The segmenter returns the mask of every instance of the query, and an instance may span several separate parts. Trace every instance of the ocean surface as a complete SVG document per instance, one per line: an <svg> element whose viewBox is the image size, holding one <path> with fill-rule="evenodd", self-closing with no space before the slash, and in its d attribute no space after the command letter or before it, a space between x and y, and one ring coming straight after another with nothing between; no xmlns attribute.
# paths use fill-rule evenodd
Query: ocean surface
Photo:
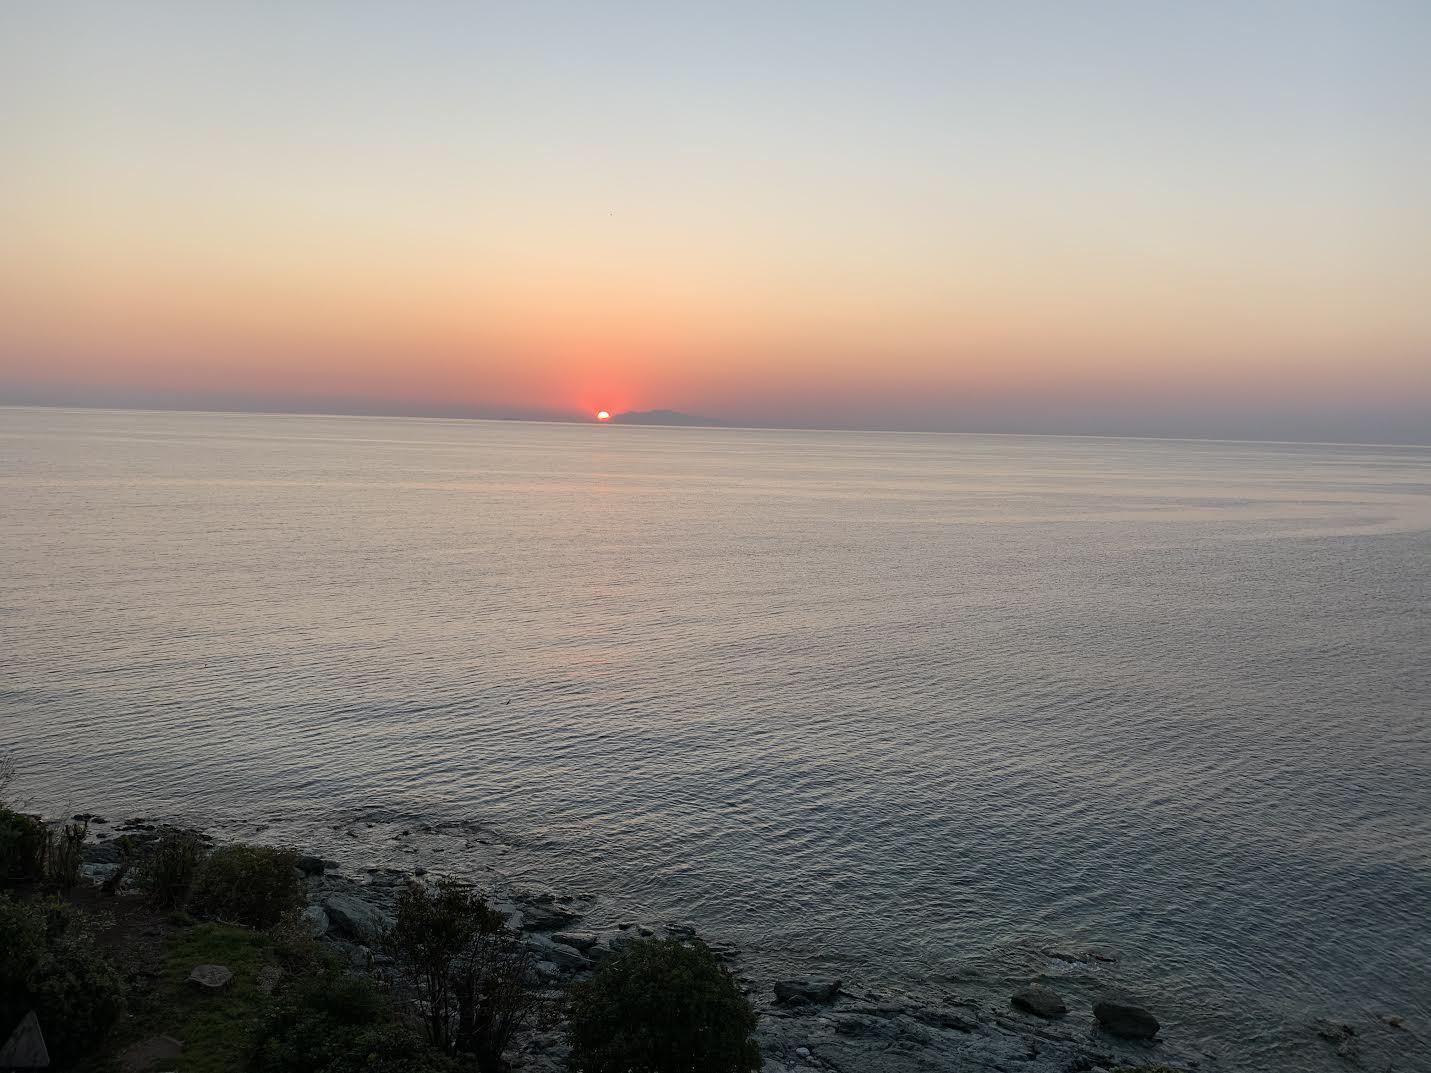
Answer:
<svg viewBox="0 0 1431 1073"><path fill-rule="evenodd" d="M1431 504L1431 449L1137 440L712 430L331 417L0 409L0 747L18 749L28 795L40 808L209 819L339 854L369 857L391 824L481 825L509 871L569 891L590 891L613 917L688 920L746 947L757 965L833 973L868 987L989 991L1047 973L1075 997L1112 985L1140 991L1163 1021L1168 1056L1196 1056L1206 1070L1345 1070L1308 1025L1321 1015L1357 1024L1368 1068L1431 1069ZM462 847L431 843L421 864L459 868ZM1047 953L1091 947L1118 960L1080 964ZM1380 1026L1377 1012L1403 1015L1412 1033Z"/></svg>

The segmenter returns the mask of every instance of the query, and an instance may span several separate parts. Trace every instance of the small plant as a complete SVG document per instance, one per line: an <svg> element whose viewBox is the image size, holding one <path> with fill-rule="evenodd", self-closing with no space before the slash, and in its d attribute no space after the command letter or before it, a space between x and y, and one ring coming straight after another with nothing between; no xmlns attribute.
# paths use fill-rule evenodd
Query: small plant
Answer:
<svg viewBox="0 0 1431 1073"><path fill-rule="evenodd" d="M298 906L301 899L301 884L295 868L296 857L293 851L239 844L218 848L209 853L198 869L188 907L195 915L225 922L266 929L279 922L285 913Z"/></svg>
<svg viewBox="0 0 1431 1073"><path fill-rule="evenodd" d="M43 876L49 833L40 818L0 807L0 879L37 879Z"/></svg>
<svg viewBox="0 0 1431 1073"><path fill-rule="evenodd" d="M748 1000L704 943L686 946L674 940L640 940L631 943L620 955L604 964L590 980L569 989L568 1022L571 1068L587 1073L749 1073L761 1069L762 1061L753 1033L757 1020Z"/></svg>
<svg viewBox="0 0 1431 1073"><path fill-rule="evenodd" d="M87 919L70 906L54 898L21 902L0 894L0 1026L12 1027L31 1009L35 1010L55 1064L64 1065L89 1050L114 1025L124 1008L124 987L119 975L97 947Z"/></svg>
<svg viewBox="0 0 1431 1073"><path fill-rule="evenodd" d="M431 889L412 883L399 898L396 923L386 936L386 947L416 993L429 1043L443 1052L455 1051L473 1056L481 1073L498 1070L510 1039L535 1011L536 996L529 984L532 958L520 938L507 929L503 918L472 890L448 879Z"/></svg>
<svg viewBox="0 0 1431 1073"><path fill-rule="evenodd" d="M285 996L258 1028L250 1068L255 1073L437 1073L454 1069L450 1061L428 1048L410 1029L398 1023L386 999L366 977L322 976L308 979Z"/></svg>
<svg viewBox="0 0 1431 1073"><path fill-rule="evenodd" d="M60 830L46 830L44 871L46 884L53 889L63 892L71 891L79 882L83 860L83 847L88 831L88 820L66 823Z"/></svg>
<svg viewBox="0 0 1431 1073"><path fill-rule="evenodd" d="M138 879L151 904L161 909L175 909L185 904L188 900L206 851L204 843L197 833L167 829L140 864Z"/></svg>
<svg viewBox="0 0 1431 1073"><path fill-rule="evenodd" d="M133 840L126 834L120 837L117 842L119 858L115 871L108 876L100 885L100 892L105 895L110 896L116 895L135 864L134 845Z"/></svg>

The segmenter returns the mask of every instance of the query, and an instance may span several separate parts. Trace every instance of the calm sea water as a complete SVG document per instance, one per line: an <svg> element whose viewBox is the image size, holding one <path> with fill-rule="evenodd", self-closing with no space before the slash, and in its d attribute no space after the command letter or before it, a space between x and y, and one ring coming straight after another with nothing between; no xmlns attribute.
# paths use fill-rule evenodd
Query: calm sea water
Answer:
<svg viewBox="0 0 1431 1073"><path fill-rule="evenodd" d="M1064 974L1073 993L1115 983L1148 994L1170 1040L1208 1051L1208 1069L1339 1069L1305 1025L1321 1014L1358 1022L1372 1054L1384 1042L1372 1015L1392 1011L1431 1037L1431 449L602 427L380 419L1 409L0 744L19 747L32 797L45 806L262 821L287 838L315 843L363 815L482 821L514 846L508 865L569 890L594 890L613 914L694 919L771 965L835 971L870 985L998 988L1036 972ZM1115 966L1064 965L1041 950L1094 945L1119 955ZM1427 1067L1427 1052L1401 1037L1397 1071Z"/></svg>

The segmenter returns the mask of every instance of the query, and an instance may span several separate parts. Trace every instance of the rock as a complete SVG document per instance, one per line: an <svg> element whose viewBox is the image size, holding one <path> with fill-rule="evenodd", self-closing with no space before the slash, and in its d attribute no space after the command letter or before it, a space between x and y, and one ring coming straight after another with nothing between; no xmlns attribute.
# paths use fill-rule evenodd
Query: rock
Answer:
<svg viewBox="0 0 1431 1073"><path fill-rule="evenodd" d="M917 1018L926 1024L945 1029L951 1029L966 1033L971 1033L977 1030L978 1024L952 1012L941 1010L927 1010L916 1014Z"/></svg>
<svg viewBox="0 0 1431 1073"><path fill-rule="evenodd" d="M1352 1025L1320 1018L1312 1025L1318 1036L1328 1041L1337 1042L1356 1036L1356 1030Z"/></svg>
<svg viewBox="0 0 1431 1073"><path fill-rule="evenodd" d="M343 935L363 945L376 944L392 923L391 917L380 909L351 895L339 894L329 894L322 903L333 928Z"/></svg>
<svg viewBox="0 0 1431 1073"><path fill-rule="evenodd" d="M808 1059L812 1053L808 1047L801 1046L801 1047L796 1048L796 1055L803 1059Z"/></svg>
<svg viewBox="0 0 1431 1073"><path fill-rule="evenodd" d="M227 987L233 978L233 972L226 967L221 965L198 965L193 968L188 978L187 982L194 985L202 990L213 991L218 991Z"/></svg>
<svg viewBox="0 0 1431 1073"><path fill-rule="evenodd" d="M1406 1031L1404 1018L1400 1015L1387 1013L1381 1013L1376 1015L1380 1021L1388 1026L1402 1031Z"/></svg>
<svg viewBox="0 0 1431 1073"><path fill-rule="evenodd" d="M841 980L837 979L829 982L819 982L795 979L776 982L773 986L777 1001L789 1004L827 1003L833 1000L840 990Z"/></svg>
<svg viewBox="0 0 1431 1073"><path fill-rule="evenodd" d="M595 932L555 932L550 936L553 942L568 946L585 953L598 943L600 938Z"/></svg>
<svg viewBox="0 0 1431 1073"><path fill-rule="evenodd" d="M1016 992L1010 999L1010 1003L1016 1008L1050 1020L1065 1016L1067 1010L1065 1002L1058 994L1047 988L1039 986L1031 986Z"/></svg>
<svg viewBox="0 0 1431 1073"><path fill-rule="evenodd" d="M1096 1003L1093 1011L1099 1025L1106 1031L1114 1035L1130 1039L1151 1039L1159 1032L1160 1025L1156 1018L1146 1009L1127 1000L1106 998Z"/></svg>
<svg viewBox="0 0 1431 1073"><path fill-rule="evenodd" d="M368 972L372 968L373 958L371 950L366 946L349 942L340 939L329 941L332 946L344 959L352 971L360 973Z"/></svg>
<svg viewBox="0 0 1431 1073"><path fill-rule="evenodd" d="M329 917L321 905L309 905L299 916L300 925L308 935L314 938L320 938L328 932L330 925Z"/></svg>
<svg viewBox="0 0 1431 1073"><path fill-rule="evenodd" d="M554 895L547 893L517 895L516 900L520 903L525 929L535 931L551 931L561 929L579 920L582 914L572 907L559 901Z"/></svg>
<svg viewBox="0 0 1431 1073"><path fill-rule="evenodd" d="M305 876L322 875L325 870L325 863L321 858L311 855L299 855L295 861L295 865Z"/></svg>
<svg viewBox="0 0 1431 1073"><path fill-rule="evenodd" d="M550 962L564 969L575 971L582 971L592 968L593 962L575 949L542 936L529 938L527 946L539 960Z"/></svg>
<svg viewBox="0 0 1431 1073"><path fill-rule="evenodd" d="M31 1010L20 1021L0 1050L0 1068L11 1069L34 1069L47 1068L50 1064L50 1058L35 1011Z"/></svg>
<svg viewBox="0 0 1431 1073"><path fill-rule="evenodd" d="M1042 949L1042 953L1049 958L1071 964L1112 963L1116 962L1117 958L1102 951L1091 949L1074 949L1051 947Z"/></svg>
<svg viewBox="0 0 1431 1073"><path fill-rule="evenodd" d="M163 1063L165 1068L183 1052L183 1042L168 1036L155 1036L132 1045L120 1054L119 1059L122 1070L126 1073L146 1073Z"/></svg>

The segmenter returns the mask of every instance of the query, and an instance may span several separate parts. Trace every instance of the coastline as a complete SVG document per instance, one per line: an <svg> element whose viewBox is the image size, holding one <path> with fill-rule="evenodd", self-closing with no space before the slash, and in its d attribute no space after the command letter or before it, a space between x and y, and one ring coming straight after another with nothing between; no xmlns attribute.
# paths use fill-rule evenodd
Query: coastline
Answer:
<svg viewBox="0 0 1431 1073"><path fill-rule="evenodd" d="M592 893L536 888L504 872L500 863L508 847L481 824L404 823L377 813L334 826L337 837L351 845L348 853L332 853L329 847L287 846L300 854L307 902L301 921L355 971L384 976L388 966L378 938L405 883L448 875L474 884L522 935L536 957L541 984L553 996L638 936L706 942L746 992L759 1016L758 1041L770 1073L825 1070L841 1073L928 1073L955 1068L977 1073L1017 1069L1029 1073L1064 1073L1121 1068L1225 1069L1215 1058L1177 1039L1175 1028L1149 1042L1124 1039L1100 1029L1083 995L1067 988L1067 977L1030 979L1031 986L1059 989L1067 1001L1067 1014L1046 1018L1010 1003L1011 993L974 978L936 980L923 993L868 986L859 979L789 975L753 965L745 949L691 920L643 920L614 913ZM91 822L83 874L96 884L115 871L120 836L142 846L167 829L191 830L215 842L279 843L264 837L265 824L243 832L138 816L119 820L82 812ZM562 1026L525 1030L509 1053L513 1073L557 1073L566 1070ZM450 857L447 868L416 863L404 868L364 858L371 839L388 841L391 852L375 856ZM1094 970L1114 959L1098 950L1058 950L1051 957Z"/></svg>

